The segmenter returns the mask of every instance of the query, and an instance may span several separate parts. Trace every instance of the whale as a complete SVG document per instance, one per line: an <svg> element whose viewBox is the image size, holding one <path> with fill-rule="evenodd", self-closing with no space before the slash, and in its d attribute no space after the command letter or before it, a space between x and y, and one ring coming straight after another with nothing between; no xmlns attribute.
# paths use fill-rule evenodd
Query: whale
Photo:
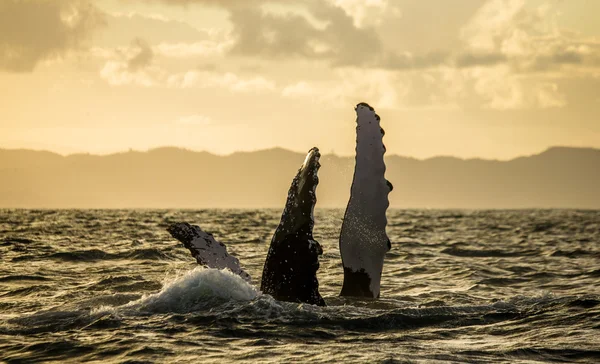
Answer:
<svg viewBox="0 0 600 364"><path fill-rule="evenodd" d="M386 232L387 222L386 213L389 206L388 196L394 187L385 177L386 166L384 161L385 147L382 140L385 133L380 124L381 118L368 103L359 103L355 108L356 116L356 149L355 166L349 199L340 231L339 246L344 276L340 296L379 298L385 254L392 248ZM319 292L318 271L323 250L319 242L314 239L313 230L315 224L314 209L317 201L316 190L319 183L320 151L315 147L309 150L304 161L292 181L280 221L271 240L263 268L260 287L261 291L279 300L325 306L325 301ZM182 242L199 264L210 268L227 269L240 276L248 282L252 282L250 275L242 268L238 259L228 253L225 245L217 241L212 234L203 231L199 226L181 222L173 224L167 229L174 238Z"/></svg>
<svg viewBox="0 0 600 364"><path fill-rule="evenodd" d="M264 266L261 283L261 292L268 293L278 300L308 303L325 307L325 302L318 290L319 285L316 273L319 268L319 258L323 253L321 245L313 238L314 216L314 209L316 202L316 189L319 181L318 176L320 154L318 148L311 148L291 184L286 203L280 222L272 238Z"/></svg>
<svg viewBox="0 0 600 364"><path fill-rule="evenodd" d="M318 290L319 284L316 273L319 268L319 258L323 253L322 246L313 238L314 218L314 209L316 202L316 189L319 181L318 177L320 153L316 147L309 150L303 163L292 181L280 222L271 240L262 275L260 290L278 300L325 306L325 302ZM197 225L191 225L185 222L177 222L166 228L172 237L180 241L185 246L200 265L210 268L227 269L241 277L248 282L252 282L251 276L242 268L238 259L228 253L225 244L216 240L212 234L204 231Z"/></svg>
<svg viewBox="0 0 600 364"><path fill-rule="evenodd" d="M380 124L380 118L372 107L366 103L358 103L355 109L357 115L356 124L356 149L355 166L349 201L345 212L339 239L339 246L344 272L344 278L340 296L347 296L375 298L380 297L380 284L385 254L391 249L391 243L386 233L387 220L386 211L389 205L388 195L394 187L385 177L386 166L384 160L386 149L382 139L385 133Z"/></svg>

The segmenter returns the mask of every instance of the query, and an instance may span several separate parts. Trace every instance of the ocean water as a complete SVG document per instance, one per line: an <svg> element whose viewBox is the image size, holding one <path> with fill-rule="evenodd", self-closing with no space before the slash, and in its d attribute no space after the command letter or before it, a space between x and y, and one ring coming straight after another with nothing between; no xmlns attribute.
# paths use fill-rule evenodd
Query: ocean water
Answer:
<svg viewBox="0 0 600 364"><path fill-rule="evenodd" d="M388 210L388 232L393 245L385 260L381 297L377 300L338 298L343 276L337 240L344 210L316 210L315 236L325 248L318 276L327 307L281 302L259 292L260 277L269 242L280 218L280 210L210 210L194 211L108 210L1 210L0 221L0 361L7 362L198 363L247 362L399 363L476 362L485 363L600 362L600 211L541 210L500 211ZM253 277L253 285L227 272L197 267L189 252L167 234L166 226L179 220L198 224L226 245Z"/></svg>

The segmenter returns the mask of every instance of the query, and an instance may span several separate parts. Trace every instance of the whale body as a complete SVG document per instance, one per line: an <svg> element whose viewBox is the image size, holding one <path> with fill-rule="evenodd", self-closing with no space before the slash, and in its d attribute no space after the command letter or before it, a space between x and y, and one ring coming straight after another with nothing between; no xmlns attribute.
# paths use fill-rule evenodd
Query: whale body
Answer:
<svg viewBox="0 0 600 364"><path fill-rule="evenodd" d="M261 291L279 300L326 306L318 290L319 285L316 273L319 267L319 257L323 252L321 245L313 238L314 216L314 209L316 202L316 189L319 181L318 176L320 154L318 148L312 148L308 153L303 163L292 182L285 207L279 224L272 238L262 274ZM225 245L215 240L212 234L205 232L198 226L182 222L173 224L166 229L172 236L184 244L196 259L198 264L211 268L222 269L226 268L239 275L247 281L251 281L250 275L242 269L238 259L228 254Z"/></svg>
<svg viewBox="0 0 600 364"><path fill-rule="evenodd" d="M340 235L339 245L344 271L344 279L340 295L376 298L380 296L380 283L385 255L392 247L386 232L387 221L386 212L389 205L388 195L394 187L385 178L386 167L384 161L385 147L383 143L384 130L380 127L380 118L372 107L365 103L359 103L356 107L357 118L356 161L350 197L345 213ZM325 302L319 292L319 283L316 274L319 268L319 258L323 253L322 247L313 237L314 218L320 154L318 148L311 148L291 184L280 222L272 238L261 277L261 291L279 300L312 304L324 306ZM213 236L196 226L184 223L170 225L168 231L188 248L199 264L212 268L228 269L250 282L250 277L240 266L238 259L228 254L225 245L215 240Z"/></svg>
<svg viewBox="0 0 600 364"><path fill-rule="evenodd" d="M314 216L314 209L316 202L316 189L319 181L318 176L320 154L318 148L312 148L308 153L304 162L293 181L289 190L286 205L282 214L280 223L273 236L264 266L261 283L261 291L270 294L277 299L286 301L301 302L317 305L324 306L325 302L319 293L318 289L319 285L316 273L319 267L319 257L323 252L321 245L313 238Z"/></svg>
<svg viewBox="0 0 600 364"><path fill-rule="evenodd" d="M380 127L380 118L372 107L365 103L359 103L355 109L357 116L356 162L351 190L351 194L343 220L339 243L340 250L344 271L344 281L340 295L378 298L380 294L380 283L385 253L391 249L391 244L386 232L387 219L386 212L389 205L388 195L394 187L385 178L386 167L384 161L385 147L383 143L384 130Z"/></svg>

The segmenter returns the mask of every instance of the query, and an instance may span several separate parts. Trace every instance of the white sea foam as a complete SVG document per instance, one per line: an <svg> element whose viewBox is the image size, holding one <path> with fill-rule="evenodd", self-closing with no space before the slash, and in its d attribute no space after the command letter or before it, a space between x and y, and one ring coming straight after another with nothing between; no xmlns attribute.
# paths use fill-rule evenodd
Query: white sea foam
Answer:
<svg viewBox="0 0 600 364"><path fill-rule="evenodd" d="M198 267L166 282L158 293L146 295L119 308L126 309L136 309L141 311L160 312L189 312L213 306L220 302L233 300L238 301L249 301L255 299L259 293L257 289L239 276L226 269L221 270Z"/></svg>

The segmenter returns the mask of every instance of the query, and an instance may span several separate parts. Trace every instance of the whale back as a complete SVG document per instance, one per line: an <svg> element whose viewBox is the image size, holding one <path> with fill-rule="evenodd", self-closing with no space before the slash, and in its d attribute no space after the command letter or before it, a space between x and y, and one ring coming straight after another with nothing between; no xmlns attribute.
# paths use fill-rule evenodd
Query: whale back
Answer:
<svg viewBox="0 0 600 364"><path fill-rule="evenodd" d="M386 232L387 219L386 212L389 205L388 196L393 187L385 178L386 167L384 161L385 147L383 143L384 132L380 125L380 118L371 106L365 103L361 103L356 106L357 120L356 161L350 197L345 214L340 235L340 249L344 270L344 280L340 296L379 297L380 289L380 283L385 253L392 248Z"/></svg>
<svg viewBox="0 0 600 364"><path fill-rule="evenodd" d="M308 153L305 160L291 184L286 203L280 222L272 238L264 266L261 283L261 291L279 300L306 303L318 305L326 305L318 290L318 281L316 274L319 267L319 256L323 252L320 244L313 238L314 216L314 207L316 203L316 189L319 181L318 176L320 154L318 148L312 148Z"/></svg>

